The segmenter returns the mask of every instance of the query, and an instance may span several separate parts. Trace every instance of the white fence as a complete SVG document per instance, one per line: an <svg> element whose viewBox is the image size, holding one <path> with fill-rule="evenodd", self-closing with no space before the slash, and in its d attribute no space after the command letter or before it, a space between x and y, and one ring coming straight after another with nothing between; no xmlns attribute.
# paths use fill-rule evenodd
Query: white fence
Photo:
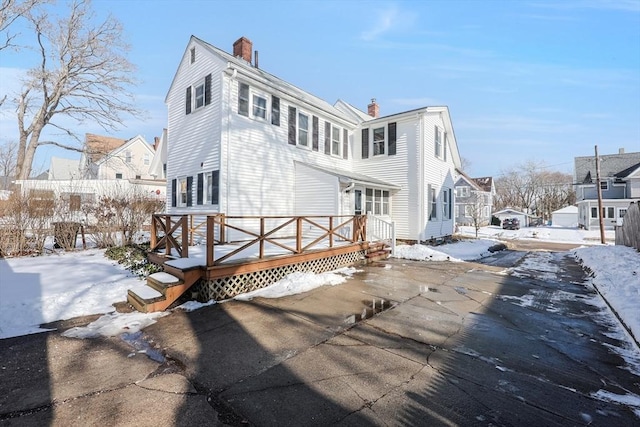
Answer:
<svg viewBox="0 0 640 427"><path fill-rule="evenodd" d="M396 233L395 222L386 220L373 215L367 215L367 240L372 241L384 241L388 243L391 248L391 255L395 254L396 244Z"/></svg>

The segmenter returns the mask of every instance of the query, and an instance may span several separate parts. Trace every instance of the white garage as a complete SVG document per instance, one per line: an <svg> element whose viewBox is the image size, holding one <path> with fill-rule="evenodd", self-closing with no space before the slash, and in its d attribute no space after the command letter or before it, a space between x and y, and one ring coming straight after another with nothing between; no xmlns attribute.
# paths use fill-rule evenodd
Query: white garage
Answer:
<svg viewBox="0 0 640 427"><path fill-rule="evenodd" d="M517 218L520 223L520 227L529 227L529 215L523 212L511 208L507 208L500 211L494 212L493 215L500 219L501 223L505 219L513 218Z"/></svg>
<svg viewBox="0 0 640 427"><path fill-rule="evenodd" d="M572 228L576 228L578 225L578 206L568 206L566 207L552 212L552 226Z"/></svg>

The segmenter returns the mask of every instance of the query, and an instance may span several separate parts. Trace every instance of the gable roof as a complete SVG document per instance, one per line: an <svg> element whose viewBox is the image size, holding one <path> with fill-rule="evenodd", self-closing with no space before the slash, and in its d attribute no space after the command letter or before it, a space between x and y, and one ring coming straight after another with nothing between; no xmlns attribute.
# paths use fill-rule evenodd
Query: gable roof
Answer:
<svg viewBox="0 0 640 427"><path fill-rule="evenodd" d="M99 160L105 157L105 156L119 147L125 144L126 140L112 137L96 135L87 133L85 136L85 146L84 148L90 162L95 163Z"/></svg>
<svg viewBox="0 0 640 427"><path fill-rule="evenodd" d="M116 156L120 153L133 145L137 143L142 143L145 148L153 155L154 151L153 147L145 141L144 136L138 135L128 140L124 141L124 143L107 153L95 162L95 163L99 164L103 163L107 161L108 157ZM110 153L110 156L105 155Z"/></svg>
<svg viewBox="0 0 640 427"><path fill-rule="evenodd" d="M238 58L192 35L183 55L183 58L189 54L189 50L192 43L196 43L211 53L217 56L228 63L228 67L232 71L236 71L246 77L250 78L279 90L284 94L291 96L292 98L309 106L319 109L341 121L355 126L358 121L349 118L343 112L327 102L263 70L254 66L241 58ZM168 95L172 90L175 83L178 72L176 71L165 100L165 104L168 100Z"/></svg>
<svg viewBox="0 0 640 427"><path fill-rule="evenodd" d="M622 153L607 155L600 155L600 174L601 178L609 178L613 177L624 178L633 172L640 162L640 152L634 152L630 153ZM586 156L582 157L575 157L574 178L578 184L591 184L596 174L596 162L595 156ZM617 176L624 172L628 174L624 176Z"/></svg>
<svg viewBox="0 0 640 427"><path fill-rule="evenodd" d="M640 162L634 165L633 165L626 169L615 174L614 177L620 178L624 178L628 177L633 174L638 170L640 170Z"/></svg>
<svg viewBox="0 0 640 427"><path fill-rule="evenodd" d="M487 192L491 192L493 189L493 178L491 177L481 177L479 178L472 178L475 183L484 191Z"/></svg>

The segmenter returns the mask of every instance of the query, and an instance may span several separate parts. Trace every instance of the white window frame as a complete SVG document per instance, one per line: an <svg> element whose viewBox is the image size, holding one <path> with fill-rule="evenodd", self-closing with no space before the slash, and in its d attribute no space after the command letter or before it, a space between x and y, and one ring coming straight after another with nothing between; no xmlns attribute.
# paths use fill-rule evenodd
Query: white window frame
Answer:
<svg viewBox="0 0 640 427"><path fill-rule="evenodd" d="M627 208L618 208L618 218L622 218L626 215L627 211Z"/></svg>
<svg viewBox="0 0 640 427"><path fill-rule="evenodd" d="M187 207L187 199L188 201L187 193L188 189L187 188L187 177L181 177L177 178L176 189L176 207Z"/></svg>
<svg viewBox="0 0 640 427"><path fill-rule="evenodd" d="M211 204L212 200L212 182L213 184L212 177L213 173L214 172L210 171L203 174L203 204L207 205Z"/></svg>
<svg viewBox="0 0 640 427"><path fill-rule="evenodd" d="M311 115L298 109L296 115L297 113L296 120L296 145L307 149L311 149L310 138L310 133ZM300 121L301 116L306 117L307 126L305 130L300 126L301 120ZM302 144L301 141L303 134L306 138L306 144Z"/></svg>
<svg viewBox="0 0 640 427"><path fill-rule="evenodd" d="M251 111L251 117L255 119L266 121L269 117L268 109L269 107L269 101L266 95L253 91L252 91L250 87ZM260 100L264 101L264 106L260 106L256 101ZM261 112L263 113L263 115L255 114Z"/></svg>
<svg viewBox="0 0 640 427"><path fill-rule="evenodd" d="M365 214L369 214L386 216L390 215L390 192L387 190L371 188L365 188L364 195Z"/></svg>
<svg viewBox="0 0 640 427"><path fill-rule="evenodd" d="M470 187L468 186L460 186L456 187L456 195L457 197L466 198L470 196Z"/></svg>
<svg viewBox="0 0 640 427"><path fill-rule="evenodd" d="M603 191L608 191L609 189L609 184L608 180L601 180L600 183L600 189Z"/></svg>
<svg viewBox="0 0 640 427"><path fill-rule="evenodd" d="M435 150L434 154L436 158L442 159L443 157L443 133L440 128L436 125L435 128L434 142Z"/></svg>
<svg viewBox="0 0 640 427"><path fill-rule="evenodd" d="M341 156L341 149L342 143L341 136L342 132L340 127L335 126L331 125L331 154L335 156ZM337 132L337 140L335 137Z"/></svg>
<svg viewBox="0 0 640 427"><path fill-rule="evenodd" d="M437 198L437 192L435 186L431 186L430 188L429 201L429 208L430 206L429 215L429 220L436 220L438 219Z"/></svg>
<svg viewBox="0 0 640 427"><path fill-rule="evenodd" d="M204 79L197 84L193 86L193 109L194 111L204 107L205 105L205 81Z"/></svg>
<svg viewBox="0 0 640 427"><path fill-rule="evenodd" d="M451 215L450 208L451 204L449 199L451 198L451 193L448 188L443 188L442 192L443 194L443 201L442 205L443 219L447 220L451 219Z"/></svg>
<svg viewBox="0 0 640 427"><path fill-rule="evenodd" d="M150 165L150 155L149 153L145 153L143 157L143 161L144 165Z"/></svg>
<svg viewBox="0 0 640 427"><path fill-rule="evenodd" d="M595 219L598 218L598 207L591 206L589 215L591 219ZM594 213L596 214L594 217Z"/></svg>
<svg viewBox="0 0 640 427"><path fill-rule="evenodd" d="M125 150L125 162L127 163L131 163L132 161L132 154L131 150Z"/></svg>
<svg viewBox="0 0 640 427"><path fill-rule="evenodd" d="M385 126L380 127L372 129L372 150L373 156L380 156L385 155L386 135ZM382 139L376 139L376 131L382 131Z"/></svg>

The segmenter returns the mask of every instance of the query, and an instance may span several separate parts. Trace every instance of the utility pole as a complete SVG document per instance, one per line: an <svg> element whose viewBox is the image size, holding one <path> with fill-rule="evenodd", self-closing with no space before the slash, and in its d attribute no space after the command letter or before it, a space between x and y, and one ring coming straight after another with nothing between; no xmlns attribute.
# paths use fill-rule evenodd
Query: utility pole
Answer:
<svg viewBox="0 0 640 427"><path fill-rule="evenodd" d="M603 217L602 194L600 175L600 160L598 154L598 148L596 144L595 149L596 177L596 183L598 202L598 213L601 243L605 245L604 221Z"/></svg>

